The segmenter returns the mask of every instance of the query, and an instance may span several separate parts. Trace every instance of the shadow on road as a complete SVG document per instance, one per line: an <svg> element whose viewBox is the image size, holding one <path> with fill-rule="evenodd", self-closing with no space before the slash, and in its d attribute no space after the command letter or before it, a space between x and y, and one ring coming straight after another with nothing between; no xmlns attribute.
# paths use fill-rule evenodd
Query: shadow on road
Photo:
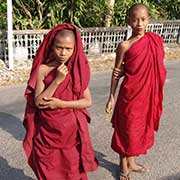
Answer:
<svg viewBox="0 0 180 180"><path fill-rule="evenodd" d="M176 174L169 176L161 178L160 180L180 180L180 173L179 173L177 174Z"/></svg>
<svg viewBox="0 0 180 180"><path fill-rule="evenodd" d="M0 179L3 180L13 180L11 179L18 180L33 180L32 178L25 175L23 171L24 170L17 169L10 166L8 164L7 160L2 157L0 157Z"/></svg>
<svg viewBox="0 0 180 180"><path fill-rule="evenodd" d="M2 112L0 112L0 126L1 128L15 137L16 139L21 141L23 139L25 131L24 131L22 123L20 119L8 113Z"/></svg>
<svg viewBox="0 0 180 180"><path fill-rule="evenodd" d="M104 168L109 171L114 178L114 179L118 180L118 173L117 173L119 170L119 165L113 163L105 159L106 155L103 154L103 153L95 151L95 155L97 158L99 162L99 166Z"/></svg>

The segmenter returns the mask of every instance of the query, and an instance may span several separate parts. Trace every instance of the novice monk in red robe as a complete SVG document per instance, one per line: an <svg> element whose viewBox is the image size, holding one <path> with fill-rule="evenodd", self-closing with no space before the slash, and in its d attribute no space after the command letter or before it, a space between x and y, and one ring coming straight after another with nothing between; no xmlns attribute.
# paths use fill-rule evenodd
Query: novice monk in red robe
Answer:
<svg viewBox="0 0 180 180"><path fill-rule="evenodd" d="M90 122L90 118L88 113L85 108L89 107L91 104L91 95L88 86L90 75L89 65L83 50L81 38L79 30L71 24L63 24L57 26L47 34L39 48L34 59L30 76L25 93L27 101L24 120L24 125L26 129L26 135L23 144L24 148L29 164L37 176L38 180L87 180L87 172L96 170L97 166L97 161L95 158L89 135L87 122Z"/></svg>
<svg viewBox="0 0 180 180"><path fill-rule="evenodd" d="M153 146L154 140L154 131L158 131L159 122L162 111L163 89L166 76L166 71L164 65L164 54L162 38L157 34L150 32L146 32L146 28L148 24L149 18L147 7L142 4L135 4L129 9L128 22L132 29L132 36L127 40L120 43L117 48L116 60L112 75L110 94L106 107L106 112L110 113L114 105L114 97L119 78L124 75L124 78L120 88L118 97L117 99L112 117L112 122L114 130L111 147L116 152L120 155L120 180L125 180L129 179L129 173L133 171L140 172L144 172L148 169L143 166L135 163L134 157L142 154L146 154L147 150Z"/></svg>

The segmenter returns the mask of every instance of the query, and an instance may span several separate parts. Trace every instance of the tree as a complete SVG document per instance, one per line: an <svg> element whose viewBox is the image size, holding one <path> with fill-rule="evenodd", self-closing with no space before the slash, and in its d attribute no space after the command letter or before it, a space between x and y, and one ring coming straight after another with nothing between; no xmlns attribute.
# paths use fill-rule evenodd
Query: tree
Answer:
<svg viewBox="0 0 180 180"><path fill-rule="evenodd" d="M116 0L114 8L114 12L113 24L117 26L122 25L124 26L126 23L126 21L127 11L132 4L137 3L143 3L148 7L149 11L149 12L151 19L162 19L162 17L165 18L167 17L166 14L165 8L162 8L162 6L158 4L158 1L148 0ZM170 4L169 5L170 7Z"/></svg>
<svg viewBox="0 0 180 180"><path fill-rule="evenodd" d="M13 23L14 29L49 29L57 25L57 24L65 22L72 23L79 27L91 27L114 26L124 26L126 23L126 12L129 7L134 3L139 2L146 4L148 6L151 18L152 19L180 19L180 0L156 0L158 1L150 0L85 0L55 0L51 1L47 0L13 0ZM0 19L0 29L7 29L7 4L6 0L0 0L0 12L1 10Z"/></svg>
<svg viewBox="0 0 180 180"><path fill-rule="evenodd" d="M114 10L115 0L106 0L107 6L107 12L105 18L105 25L104 23L105 27L110 27L111 26L114 13Z"/></svg>
<svg viewBox="0 0 180 180"><path fill-rule="evenodd" d="M0 29L7 29L7 14L6 16L7 12L7 4L5 0L1 0L0 3L0 13L1 11L0 16Z"/></svg>
<svg viewBox="0 0 180 180"><path fill-rule="evenodd" d="M162 7L162 9L165 9L166 13L166 18L169 19L180 19L180 0L159 0L158 5Z"/></svg>
<svg viewBox="0 0 180 180"><path fill-rule="evenodd" d="M44 20L46 17L47 16L43 16L43 5L41 1L39 0L23 0L14 0L13 3L13 10L14 28L17 29L38 29L43 27L42 25Z"/></svg>

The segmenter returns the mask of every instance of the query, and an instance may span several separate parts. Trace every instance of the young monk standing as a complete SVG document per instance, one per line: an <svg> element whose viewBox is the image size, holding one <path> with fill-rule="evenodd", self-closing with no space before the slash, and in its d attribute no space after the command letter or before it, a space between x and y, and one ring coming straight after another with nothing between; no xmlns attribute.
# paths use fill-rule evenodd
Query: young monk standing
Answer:
<svg viewBox="0 0 180 180"><path fill-rule="evenodd" d="M83 50L80 33L77 28L70 24L61 24L52 29L46 36L38 50L34 59L30 76L25 93L27 101L25 113L24 124L26 131L26 135L23 144L24 148L29 164L37 176L38 180L87 180L87 172L96 170L97 166L97 162L95 158L89 135L87 122L89 122L90 118L86 108L91 105L91 95L88 86L90 75L89 65Z"/></svg>
<svg viewBox="0 0 180 180"><path fill-rule="evenodd" d="M114 130L111 147L116 152L120 155L120 180L125 180L130 179L129 173L133 171L138 172L144 172L147 170L144 166L140 165L135 162L135 156L138 156L142 154L146 154L147 150L153 146L154 142L154 131L158 131L159 122L162 111L163 89L166 76L166 71L164 65L164 54L162 38L157 34L145 31L149 21L148 8L143 4L135 4L129 9L128 16L128 23L132 29L132 36L127 40L120 43L117 48L115 64L112 75L109 99L106 106L106 112L110 113L114 106L114 97L118 83L120 77L124 75L124 78L120 88L118 97L117 99L112 117L112 122Z"/></svg>

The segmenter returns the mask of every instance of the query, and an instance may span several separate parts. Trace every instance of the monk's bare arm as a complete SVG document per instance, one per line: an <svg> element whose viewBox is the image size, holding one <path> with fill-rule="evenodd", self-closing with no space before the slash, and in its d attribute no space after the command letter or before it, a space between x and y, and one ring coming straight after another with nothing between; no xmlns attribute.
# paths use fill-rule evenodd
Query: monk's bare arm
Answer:
<svg viewBox="0 0 180 180"><path fill-rule="evenodd" d="M58 67L57 71L57 75L56 77L48 87L48 88L45 89L44 81L43 83L45 77L48 73L48 66L46 65L40 65L38 74L36 86L35 91L35 102L36 106L43 104L44 100L44 98L47 98L52 97L55 91L59 85L61 83L62 83L67 73L67 71L65 65L62 65Z"/></svg>
<svg viewBox="0 0 180 180"><path fill-rule="evenodd" d="M59 107L62 108L68 108L81 109L90 107L92 105L92 101L91 94L89 88L88 88L84 91L82 99L70 101L66 101L60 102Z"/></svg>
<svg viewBox="0 0 180 180"><path fill-rule="evenodd" d="M35 98L39 96L44 90L45 86L43 81L45 77L46 72L45 74L46 67L44 65L40 65L38 72L36 84L35 89Z"/></svg>
<svg viewBox="0 0 180 180"><path fill-rule="evenodd" d="M121 43L120 43L117 48L116 53L116 57L115 62L114 69L118 69L121 70L123 59L124 61L124 57L126 50L127 52L128 47L128 43L129 42L125 41ZM110 91L110 96L114 96L116 91L117 86L119 81L119 78L115 78L115 77L112 72L111 82Z"/></svg>
<svg viewBox="0 0 180 180"><path fill-rule="evenodd" d="M43 109L49 108L51 109L55 109L59 108L61 109L65 108L80 109L87 108L91 106L92 104L91 94L90 93L89 88L88 88L84 91L82 99L76 100L67 101L52 97L48 98L46 98L45 102L44 102L42 107L39 108Z"/></svg>
<svg viewBox="0 0 180 180"><path fill-rule="evenodd" d="M114 98L116 90L119 80L121 71L122 63L124 59L125 52L127 51L129 42L127 41L123 41L125 42L120 43L117 48L116 53L116 58L114 68L112 74L111 81L110 92L108 101L106 105L105 111L108 113L111 113L114 106Z"/></svg>

